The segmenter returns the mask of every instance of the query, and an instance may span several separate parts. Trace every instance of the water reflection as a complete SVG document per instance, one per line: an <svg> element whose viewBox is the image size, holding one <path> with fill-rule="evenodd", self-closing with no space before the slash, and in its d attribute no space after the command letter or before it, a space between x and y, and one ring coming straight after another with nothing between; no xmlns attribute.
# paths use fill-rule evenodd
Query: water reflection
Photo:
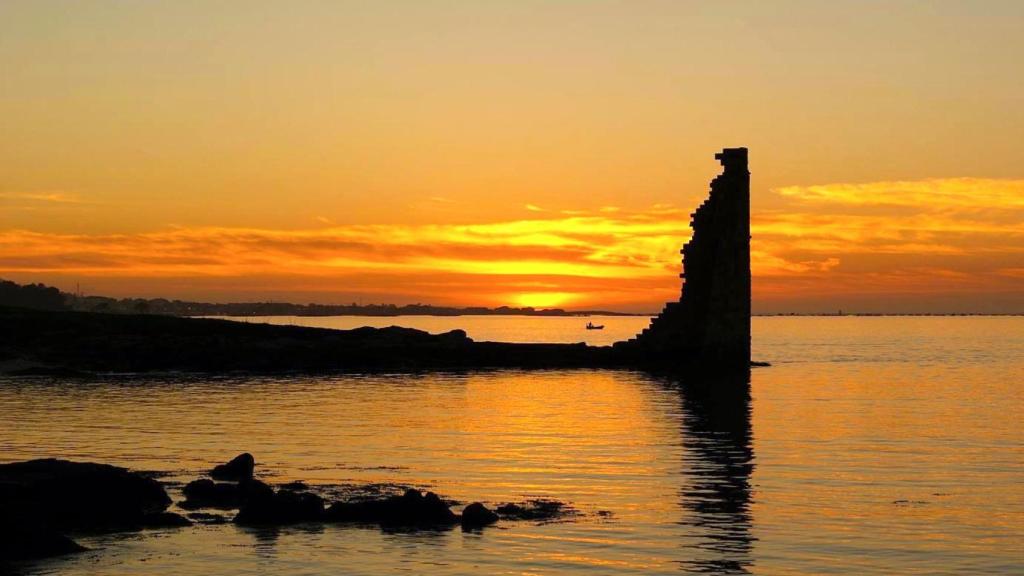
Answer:
<svg viewBox="0 0 1024 576"><path fill-rule="evenodd" d="M679 562L686 573L749 574L753 563L752 550L755 539L751 533L751 492L750 479L754 467L751 426L750 372L736 376L722 375L692 379L678 385L683 408L684 484L680 491L680 501L685 516L678 524L695 528L685 549L686 558Z"/></svg>
<svg viewBox="0 0 1024 576"><path fill-rule="evenodd" d="M243 527L239 529L249 534L253 537L254 541L253 550L256 555L265 559L271 559L275 557L277 544L280 537L280 528L272 526L261 527Z"/></svg>

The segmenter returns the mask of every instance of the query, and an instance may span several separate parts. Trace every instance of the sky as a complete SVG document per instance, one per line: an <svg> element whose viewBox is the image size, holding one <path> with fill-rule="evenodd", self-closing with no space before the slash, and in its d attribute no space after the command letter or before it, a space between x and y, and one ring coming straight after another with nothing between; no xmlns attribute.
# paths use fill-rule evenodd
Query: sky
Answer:
<svg viewBox="0 0 1024 576"><path fill-rule="evenodd" d="M655 311L679 294L679 247L689 236L688 219L720 169L713 154L724 147L749 147L752 178L752 260L755 312L1024 312L1024 20L1024 2L941 2L432 1L354 2L69 2L4 0L0 10L0 277L94 294L226 301L377 302Z"/></svg>

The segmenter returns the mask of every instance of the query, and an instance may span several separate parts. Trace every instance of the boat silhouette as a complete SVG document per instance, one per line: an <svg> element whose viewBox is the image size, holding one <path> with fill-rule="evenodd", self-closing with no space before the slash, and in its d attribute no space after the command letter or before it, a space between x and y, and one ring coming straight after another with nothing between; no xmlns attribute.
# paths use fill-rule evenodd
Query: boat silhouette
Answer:
<svg viewBox="0 0 1024 576"><path fill-rule="evenodd" d="M586 329L589 330L600 330L604 329L604 325L596 325L589 321L586 325Z"/></svg>

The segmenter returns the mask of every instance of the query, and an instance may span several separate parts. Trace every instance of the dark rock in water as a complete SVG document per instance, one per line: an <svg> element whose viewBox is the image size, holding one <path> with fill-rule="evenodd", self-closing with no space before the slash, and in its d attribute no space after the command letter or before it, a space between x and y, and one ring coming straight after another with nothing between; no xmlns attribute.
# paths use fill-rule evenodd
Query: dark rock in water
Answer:
<svg viewBox="0 0 1024 576"><path fill-rule="evenodd" d="M208 479L200 479L191 482L182 489L186 500L180 503L180 507L191 510L201 508L233 509L239 508L249 501L273 493L273 488L258 480L252 479L236 483L218 483Z"/></svg>
<svg viewBox="0 0 1024 576"><path fill-rule="evenodd" d="M493 524L499 520L499 516L479 502L475 502L468 505L462 512L461 521L463 528L477 528Z"/></svg>
<svg viewBox="0 0 1024 576"><path fill-rule="evenodd" d="M276 525L320 521L324 519L324 500L315 494L294 492L287 490L262 494L248 501L241 509L234 519L235 524L248 525Z"/></svg>
<svg viewBox="0 0 1024 576"><path fill-rule="evenodd" d="M244 481L239 483L238 488L243 503L251 499L272 494L274 490L268 485L260 480L252 479L254 480Z"/></svg>
<svg viewBox="0 0 1024 576"><path fill-rule="evenodd" d="M254 458L250 453L244 453L237 456L227 463L215 466L209 475L216 480L233 481L249 480L253 478L254 467L255 463Z"/></svg>
<svg viewBox="0 0 1024 576"><path fill-rule="evenodd" d="M38 559L85 551L86 549L64 535L36 521L7 515L7 511L0 511L0 561Z"/></svg>
<svg viewBox="0 0 1024 576"><path fill-rule="evenodd" d="M509 503L498 506L495 511L502 519L519 520L548 520L571 514L576 512L563 503L555 500L536 499L520 503Z"/></svg>
<svg viewBox="0 0 1024 576"><path fill-rule="evenodd" d="M309 486L301 481L293 481L280 486L280 489L294 491L305 491L309 490Z"/></svg>
<svg viewBox="0 0 1024 576"><path fill-rule="evenodd" d="M85 550L62 533L67 531L96 532L185 526L191 523L181 515L165 512L171 500L162 486L154 479L114 466L46 459L0 465L0 559L22 559L46 557Z"/></svg>
<svg viewBox="0 0 1024 576"><path fill-rule="evenodd" d="M326 512L326 520L336 522L355 522L399 526L436 526L451 525L458 522L458 518L438 496L430 491L424 494L417 490L409 489L401 496L395 496L374 500L350 502L339 502L331 505Z"/></svg>
<svg viewBox="0 0 1024 576"><path fill-rule="evenodd" d="M237 486L233 484L219 484L205 478L190 482L181 490L186 500L180 503L181 508L190 509L209 507L233 508L238 506L237 497Z"/></svg>
<svg viewBox="0 0 1024 576"><path fill-rule="evenodd" d="M141 523L141 527L146 528L166 528L183 527L192 525L191 521L185 517L179 514L171 512L160 512L162 513L148 514L143 517Z"/></svg>
<svg viewBox="0 0 1024 576"><path fill-rule="evenodd" d="M517 504L510 503L499 505L496 509L497 513L506 518L511 519L523 519L527 512L526 508Z"/></svg>
<svg viewBox="0 0 1024 576"><path fill-rule="evenodd" d="M119 467L101 464L83 463L54 459L44 459L0 465L0 509L8 515L31 518L46 526L58 531L97 531L135 529L147 526L146 518L164 511L172 501L163 487L155 480Z"/></svg>

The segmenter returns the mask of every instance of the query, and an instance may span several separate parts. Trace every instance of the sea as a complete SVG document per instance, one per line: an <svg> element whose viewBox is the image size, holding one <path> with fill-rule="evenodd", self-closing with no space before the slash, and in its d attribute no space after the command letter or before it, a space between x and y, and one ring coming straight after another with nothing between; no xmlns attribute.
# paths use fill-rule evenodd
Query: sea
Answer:
<svg viewBox="0 0 1024 576"><path fill-rule="evenodd" d="M714 395L715 386L736 388L735 382L699 382L630 370L502 370L313 376L112 375L88 381L20 377L0 380L0 462L52 456L160 472L178 501L181 484L245 450L256 456L258 476L270 483L301 480L320 490L367 484L415 486L463 503L495 504L541 498L565 502L571 514L549 521L503 522L482 530L386 530L371 526L301 525L263 530L220 524L77 538L90 552L16 566L23 575L86 575L555 574L1024 574L1024 317L754 317L753 357L772 366L754 368L739 394ZM461 317L276 317L239 320L344 328L397 325L437 332L463 328L475 340L607 343L633 335L650 321L645 317ZM584 330L587 321L606 326L603 330Z"/></svg>

